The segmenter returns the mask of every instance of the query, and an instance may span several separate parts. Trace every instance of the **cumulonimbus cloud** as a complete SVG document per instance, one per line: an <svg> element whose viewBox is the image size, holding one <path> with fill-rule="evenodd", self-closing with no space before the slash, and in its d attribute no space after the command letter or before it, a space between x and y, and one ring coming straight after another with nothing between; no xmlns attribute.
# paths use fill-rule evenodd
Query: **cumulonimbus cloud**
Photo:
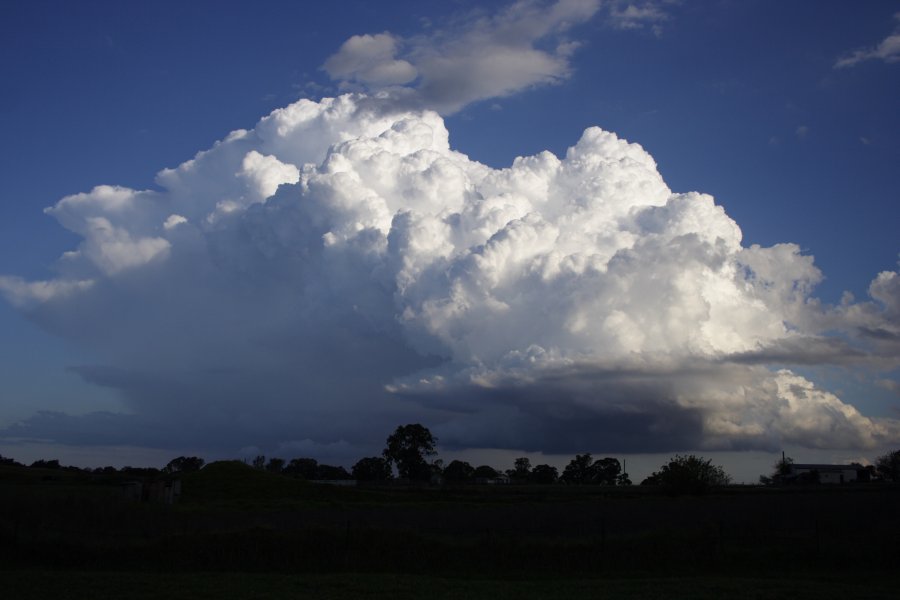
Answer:
<svg viewBox="0 0 900 600"><path fill-rule="evenodd" d="M890 372L900 354L900 276L894 271L876 275L867 301L824 306L811 295L822 274L795 244L744 247L738 226L708 194L671 192L647 152L607 131L590 127L562 158L547 152L517 159L507 169L488 168L451 149L444 121L434 111L397 108L382 97L351 94L315 102L305 99L277 111L157 178L157 191L105 186L64 198L46 212L83 241L59 260L58 278L38 283L2 276L0 292L44 328L91 348L103 363L74 367L85 380L120 391L130 414L71 417L46 413L7 429L4 435L84 443L84 436L124 444L131 429L142 444L202 447L290 447L294 443L377 445L396 423L420 420L431 425L447 446L511 448L560 452L772 448L786 442L811 447L870 447L899 440L897 421L870 418L790 369L791 365L831 364Z"/></svg>

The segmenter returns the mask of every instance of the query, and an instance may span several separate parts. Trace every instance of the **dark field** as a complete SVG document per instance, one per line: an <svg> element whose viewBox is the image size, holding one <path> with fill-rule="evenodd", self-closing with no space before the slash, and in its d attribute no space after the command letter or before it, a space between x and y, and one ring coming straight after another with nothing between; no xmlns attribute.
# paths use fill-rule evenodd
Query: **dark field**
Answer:
<svg viewBox="0 0 900 600"><path fill-rule="evenodd" d="M115 478L92 478L79 473L0 467L0 553L4 598L294 598L452 598L721 598L897 598L900 549L900 487L874 484L793 488L727 487L702 496L668 496L654 489L587 486L469 486L454 488L342 488L318 485L237 466L223 466L184 476L182 500L174 506L126 500Z"/></svg>

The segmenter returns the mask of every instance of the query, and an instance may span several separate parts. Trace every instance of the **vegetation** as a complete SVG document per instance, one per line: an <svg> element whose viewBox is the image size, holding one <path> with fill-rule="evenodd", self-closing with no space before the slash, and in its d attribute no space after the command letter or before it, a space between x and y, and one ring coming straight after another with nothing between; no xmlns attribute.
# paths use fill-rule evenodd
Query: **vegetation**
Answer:
<svg viewBox="0 0 900 600"><path fill-rule="evenodd" d="M875 462L875 469L879 476L888 481L896 482L900 482L900 450L895 450L877 458Z"/></svg>
<svg viewBox="0 0 900 600"><path fill-rule="evenodd" d="M629 485L632 484L627 473L623 473L621 465L617 459L609 457L593 460L590 453L582 455L576 455L565 469L561 477L562 482L573 484Z"/></svg>
<svg viewBox="0 0 900 600"><path fill-rule="evenodd" d="M688 493L697 494L708 492L712 487L728 485L731 481L731 477L719 466L713 465L710 459L706 459L692 455L683 456L676 455L658 471L651 474L641 485L658 485L670 492L676 494Z"/></svg>
<svg viewBox="0 0 900 600"><path fill-rule="evenodd" d="M419 424L408 424L397 428L387 439L387 445L382 454L390 465L396 465L400 477L412 481L429 481L434 471L433 465L427 463L426 458L437 454L435 447L438 440L434 437L428 429Z"/></svg>
<svg viewBox="0 0 900 600"><path fill-rule="evenodd" d="M896 596L896 581L886 576L862 580L815 574L805 574L784 578L759 576L731 577L607 577L600 580L596 577L476 579L416 574L348 573L327 574L233 573L64 572L44 571L0 572L6 593L17 600L88 598L95 600L158 600L187 600L206 599L227 600L303 598L336 600L365 598L369 600L454 600L460 598L498 600L570 600L578 598L632 600L650 598L716 600L725 597L735 600L759 600L765 598L790 598L796 600L843 600L847 598L892 599Z"/></svg>
<svg viewBox="0 0 900 600"><path fill-rule="evenodd" d="M445 485L391 484L348 487L309 484L299 473L301 469L318 477L322 465L311 459L286 460L280 471L236 461L213 462L193 472L151 469L27 467L7 459L0 461L0 567L6 595L12 598L123 597L217 598L348 597L559 597L798 597L892 597L897 583L895 552L900 526L900 486L892 483L803 487L719 486L728 476L706 458L677 456L656 471L657 485L622 486L612 461L577 455L574 466L595 474L578 485L554 483L556 469L516 459L510 470L512 485L476 485L476 474L499 476L495 469L452 460L443 470ZM171 483L182 483L181 500L173 506L139 501L128 493L135 481ZM682 471L715 474L705 494L673 497L666 478ZM354 472L379 472L387 463L383 456L358 460Z"/></svg>
<svg viewBox="0 0 900 600"><path fill-rule="evenodd" d="M779 484L784 482L786 477L790 475L792 466L794 462L792 458L783 456L773 466L773 470L770 476L761 475L759 479L759 483L765 485Z"/></svg>
<svg viewBox="0 0 900 600"><path fill-rule="evenodd" d="M353 478L359 481L387 481L392 479L392 473L391 466L388 461L381 457L367 457L359 460L352 468L352 474Z"/></svg>
<svg viewBox="0 0 900 600"><path fill-rule="evenodd" d="M165 473L172 474L178 473L181 474L185 474L199 471L205 463L204 459L197 457L189 457L181 456L169 462L163 470Z"/></svg>

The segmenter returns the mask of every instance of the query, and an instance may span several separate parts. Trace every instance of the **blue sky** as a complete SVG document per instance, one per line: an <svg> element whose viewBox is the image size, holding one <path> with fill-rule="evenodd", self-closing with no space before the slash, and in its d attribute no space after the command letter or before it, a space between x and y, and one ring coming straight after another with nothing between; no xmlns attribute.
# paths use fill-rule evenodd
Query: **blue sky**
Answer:
<svg viewBox="0 0 900 600"><path fill-rule="evenodd" d="M710 193L742 230L744 246L793 242L814 261L825 277L811 295L834 304L846 290L862 301L874 276L897 268L900 176L900 54L877 53L878 45L900 30L899 2L662 2L610 2L554 37L534 41L540 51L562 42L578 42L552 83L524 83L513 93L480 99L444 111L451 147L492 168L508 167L514 158L547 150L562 157L588 127L597 125L643 147L655 159L663 179L673 192ZM0 210L0 274L40 281L54 277L56 259L81 241L41 211L64 197L105 183L152 190L158 170L175 167L238 128L252 128L259 118L302 97L317 100L368 84L333 77L322 67L352 35L389 33L420 52L443 39L434 32L463 32L478 20L508 10L508 3L433 2L217 3L11 2L0 4L0 174L5 185ZM10 425L44 409L72 414L121 410L120 390L87 382L68 367L107 362L110 348L86 338L61 335L54 327L5 303L0 304L0 425ZM896 416L897 392L865 383L868 379L897 380L895 361L872 375L817 364L794 368L873 417ZM862 449L851 455L867 456L876 450Z"/></svg>

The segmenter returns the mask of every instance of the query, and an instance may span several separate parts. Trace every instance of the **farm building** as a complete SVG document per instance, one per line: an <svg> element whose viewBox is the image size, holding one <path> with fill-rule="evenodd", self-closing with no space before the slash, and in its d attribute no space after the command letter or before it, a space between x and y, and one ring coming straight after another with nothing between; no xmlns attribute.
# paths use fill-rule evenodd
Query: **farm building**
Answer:
<svg viewBox="0 0 900 600"><path fill-rule="evenodd" d="M840 484L858 481L859 477L858 471L862 468L858 465L805 464L794 463L790 465L790 472L785 478L786 482L801 482L831 484Z"/></svg>

